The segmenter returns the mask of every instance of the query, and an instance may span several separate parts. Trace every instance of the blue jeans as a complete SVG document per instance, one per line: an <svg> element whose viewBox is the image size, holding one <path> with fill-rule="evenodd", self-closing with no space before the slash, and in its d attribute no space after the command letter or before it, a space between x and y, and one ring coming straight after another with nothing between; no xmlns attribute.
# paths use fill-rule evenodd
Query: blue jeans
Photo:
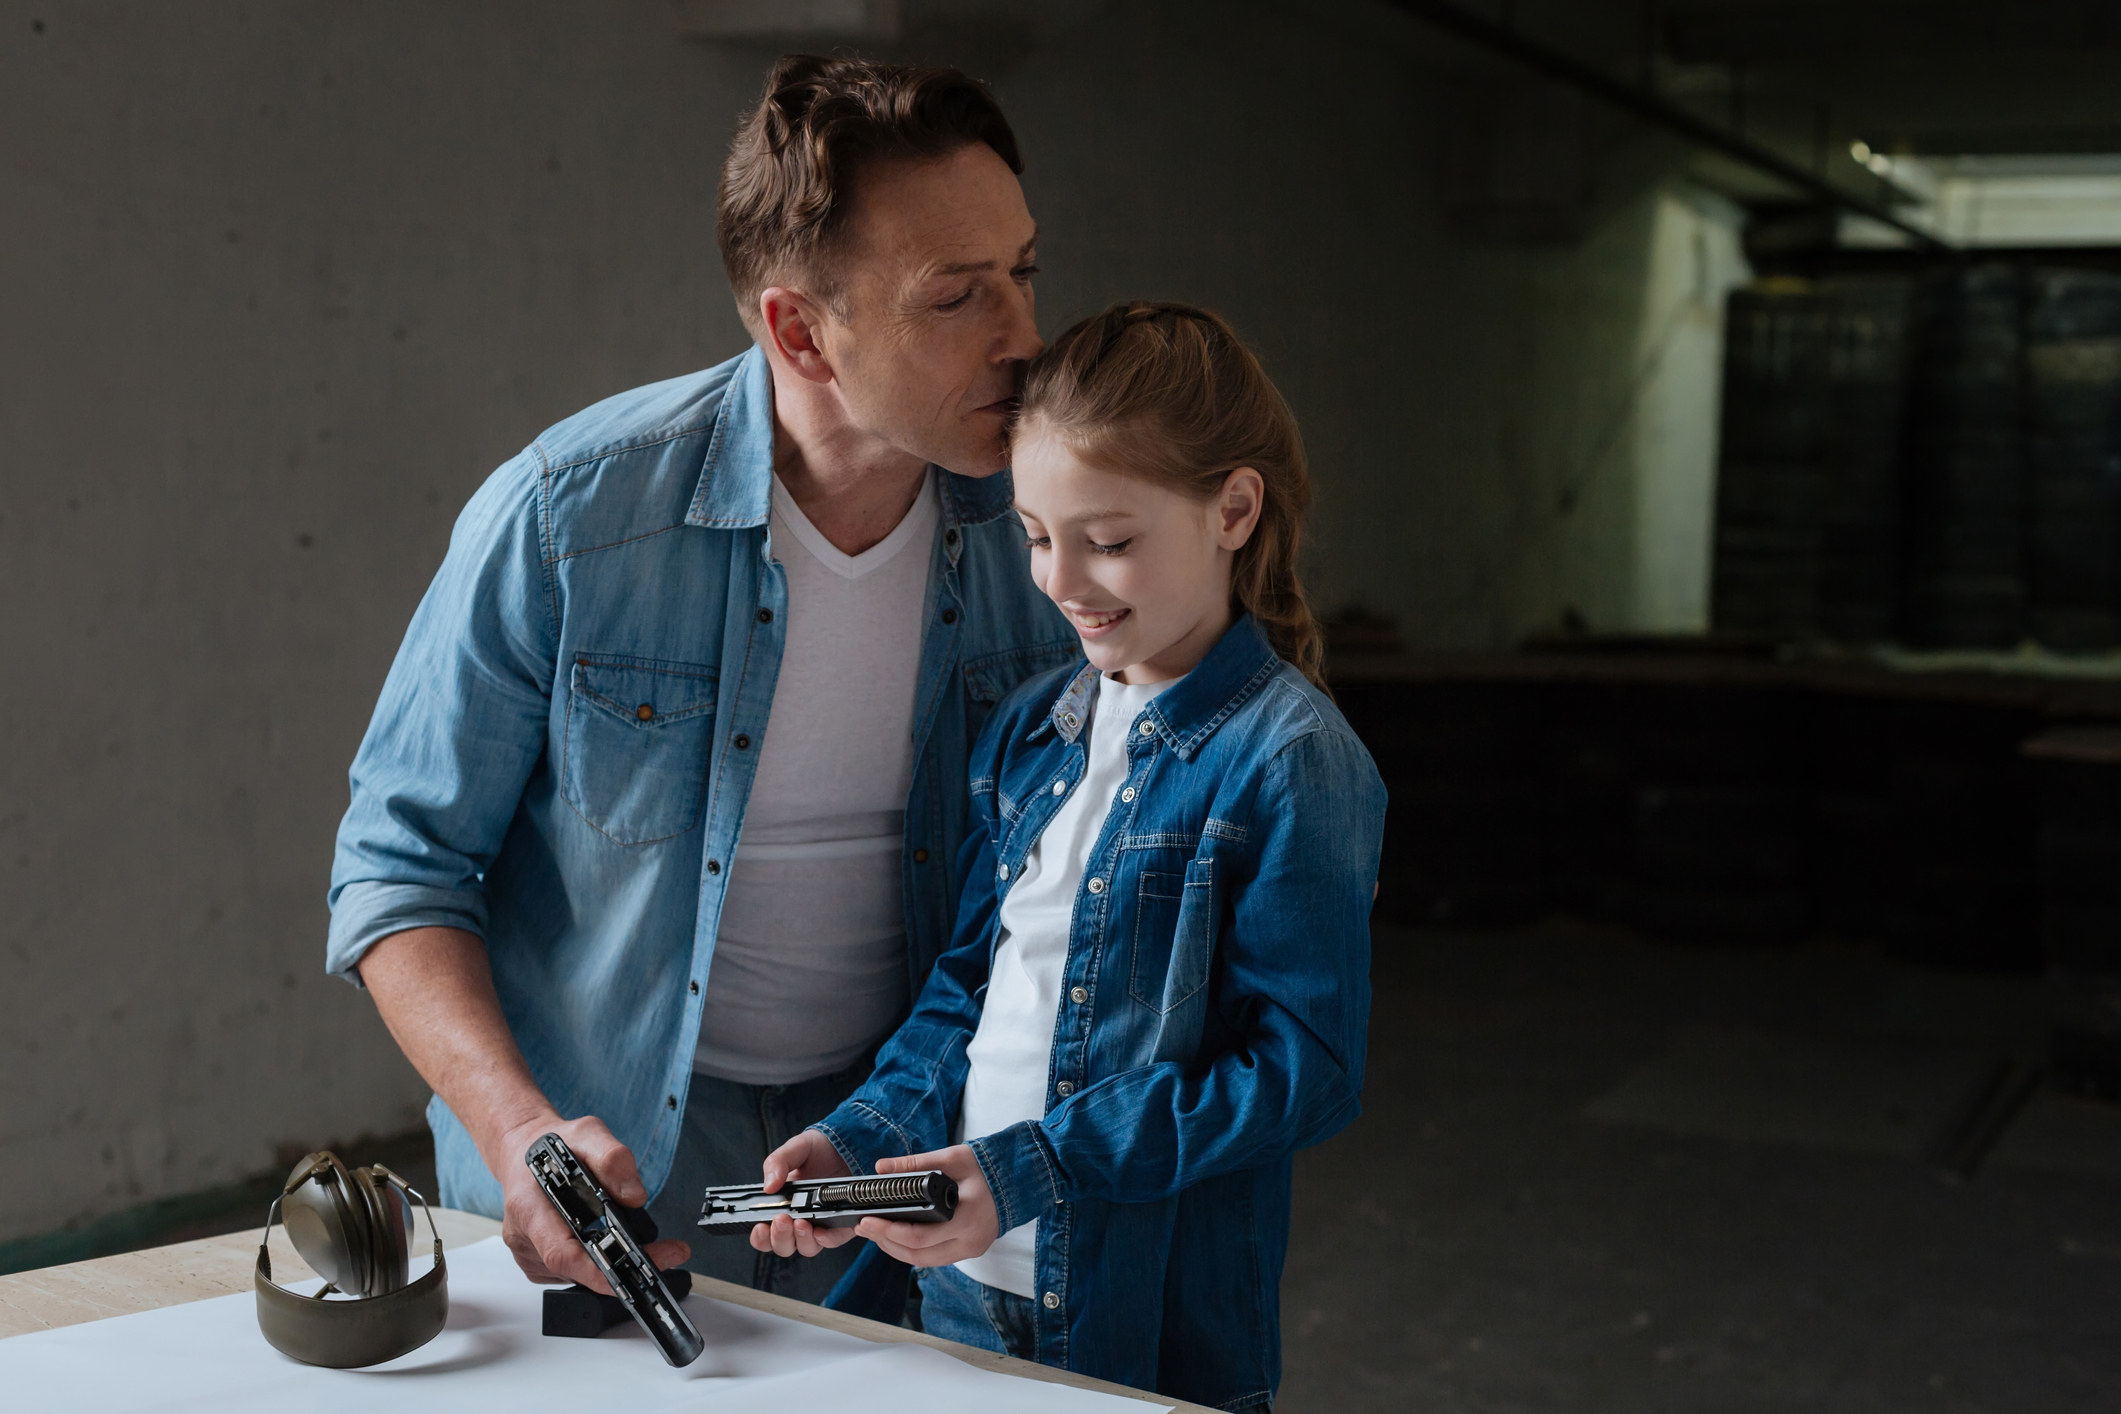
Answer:
<svg viewBox="0 0 2121 1414"><path fill-rule="evenodd" d="M661 1236L690 1242L693 1255L684 1265L693 1272L816 1304L821 1303L864 1244L852 1242L810 1259L755 1252L743 1236L701 1234L696 1225L706 1187L758 1181L765 1155L830 1112L866 1078L871 1064L866 1057L837 1073L793 1084L756 1086L694 1074L670 1175L648 1207Z"/></svg>
<svg viewBox="0 0 2121 1414"><path fill-rule="evenodd" d="M916 1276L920 1290L919 1320L924 1332L948 1340L1024 1359L1036 1359L1031 1299L986 1285L963 1274L954 1265L917 1269Z"/></svg>
<svg viewBox="0 0 2121 1414"><path fill-rule="evenodd" d="M1031 1299L986 1285L963 1274L954 1266L918 1269L916 1277L920 1290L919 1320L923 1332L955 1342L1024 1359L1036 1359ZM1270 1414L1272 1401L1261 1401L1241 1406L1232 1414Z"/></svg>

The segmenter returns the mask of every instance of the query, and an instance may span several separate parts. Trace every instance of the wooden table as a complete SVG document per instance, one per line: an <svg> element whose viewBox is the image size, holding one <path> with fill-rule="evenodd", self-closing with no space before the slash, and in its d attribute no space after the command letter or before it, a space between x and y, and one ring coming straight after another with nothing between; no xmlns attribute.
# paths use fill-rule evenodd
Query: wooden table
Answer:
<svg viewBox="0 0 2121 1414"><path fill-rule="evenodd" d="M0 1277L0 1338L252 1290L257 1247L255 1232L242 1232ZM1188 1414L1213 1414L1208 1409L1087 1377L696 1275L694 1293L873 1341L925 1343L980 1369L1144 1400ZM434 1218L446 1249L454 1249L499 1233L500 1223L482 1216L437 1208ZM275 1227L270 1247L275 1277L286 1283L314 1276Z"/></svg>

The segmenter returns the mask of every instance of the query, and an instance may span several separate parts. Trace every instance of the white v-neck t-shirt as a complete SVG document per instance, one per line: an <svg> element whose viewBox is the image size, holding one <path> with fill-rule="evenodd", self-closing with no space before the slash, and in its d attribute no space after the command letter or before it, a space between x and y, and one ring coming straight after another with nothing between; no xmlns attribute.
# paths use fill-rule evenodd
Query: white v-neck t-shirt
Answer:
<svg viewBox="0 0 2121 1414"><path fill-rule="evenodd" d="M932 552L941 509L932 471L908 513L883 541L856 556L839 551L811 523L776 477L768 533L787 580L785 646L744 820L729 876L703 1007L694 1068L747 1085L789 1084L835 1072L856 1060L896 1023L908 999L902 871L904 812L913 772L913 720Z"/></svg>
<svg viewBox="0 0 2121 1414"><path fill-rule="evenodd" d="M1050 1062L1075 903L1079 897L1085 865L1129 775L1126 746L1140 711L1178 680L1135 686L1101 676L1087 711L1087 756L1084 776L1050 820L1024 860L999 909L999 931L981 1016L967 1053L968 1068L958 1128L963 1139L979 1138L1045 1115ZM1035 1220L1004 1233L983 1255L957 1262L958 1269L983 1284L1028 1297L1035 1296Z"/></svg>

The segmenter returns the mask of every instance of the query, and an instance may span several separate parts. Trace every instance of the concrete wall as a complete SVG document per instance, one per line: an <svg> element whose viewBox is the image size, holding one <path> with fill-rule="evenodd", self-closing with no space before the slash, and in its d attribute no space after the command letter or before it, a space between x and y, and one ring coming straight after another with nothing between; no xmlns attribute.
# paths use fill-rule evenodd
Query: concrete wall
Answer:
<svg viewBox="0 0 2121 1414"><path fill-rule="evenodd" d="M349 761L400 633L470 489L542 426L604 393L716 361L742 346L711 243L714 169L772 49L682 41L658 0L0 4L0 586L11 664L0 685L0 1239L35 1233L270 1169L279 1152L415 1126L424 1094L360 995L320 975L326 872ZM1469 238L1456 186L1458 61L1376 7L1335 1L1298 12L1262 4L1073 4L1060 24L943 16L916 38L992 71L1032 160L1026 186L1046 232L1041 300L1049 328L1125 295L1192 297L1222 309L1259 342L1306 425L1322 494L1313 572L1320 600L1394 613L1417 643L1496 648L1574 609L1599 628L1699 622L1716 292L1731 274L1730 213L1661 187L1638 145L1567 149L1566 234L1519 246Z"/></svg>
<svg viewBox="0 0 2121 1414"><path fill-rule="evenodd" d="M1361 605L1394 617L1415 645L1490 650L1578 619L1601 631L1704 628L1723 294L1743 277L1737 209L1669 178L1673 153L1562 94L1465 67L1467 57L1373 5L1239 6L1203 3L1113 6L1023 61L1000 84L1030 157L1025 186L1046 234L1040 310L1049 330L1128 295L1188 298L1219 308L1257 345L1303 422L1320 494L1308 579L1320 608Z"/></svg>

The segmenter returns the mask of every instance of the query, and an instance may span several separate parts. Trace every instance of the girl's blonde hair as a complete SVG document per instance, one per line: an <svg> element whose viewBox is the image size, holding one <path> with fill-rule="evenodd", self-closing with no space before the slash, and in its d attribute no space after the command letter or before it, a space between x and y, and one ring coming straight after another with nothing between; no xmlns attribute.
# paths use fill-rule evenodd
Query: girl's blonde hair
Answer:
<svg viewBox="0 0 2121 1414"><path fill-rule="evenodd" d="M1178 303L1134 301L1114 306L1062 333L1028 368L1015 435L1032 426L1061 439L1084 460L1123 474L1142 476L1205 501L1218 494L1231 470L1252 466L1264 481L1263 506L1253 535L1235 554L1231 588L1233 607L1256 618L1276 652L1323 688L1321 632L1306 600L1297 569L1302 520L1312 498L1306 460L1296 420L1257 359L1224 320L1205 310Z"/></svg>

